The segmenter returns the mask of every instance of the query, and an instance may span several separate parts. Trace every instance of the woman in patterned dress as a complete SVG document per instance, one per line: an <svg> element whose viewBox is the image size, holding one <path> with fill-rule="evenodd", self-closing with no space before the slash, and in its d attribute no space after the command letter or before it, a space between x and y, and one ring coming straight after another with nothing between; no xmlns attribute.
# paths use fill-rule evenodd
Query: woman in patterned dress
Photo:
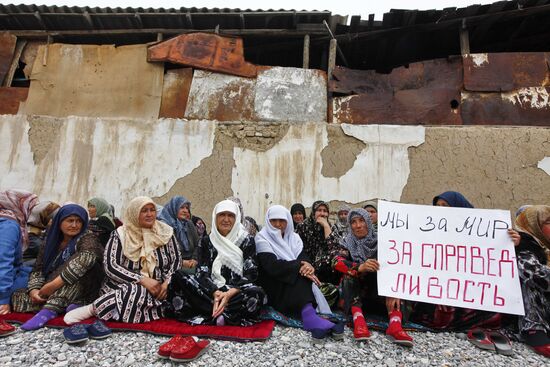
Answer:
<svg viewBox="0 0 550 367"><path fill-rule="evenodd" d="M92 303L67 313L64 319L67 324L72 324L94 316L104 320L110 320L131 323L141 323L159 319L164 316L163 302L166 298L168 285L172 274L180 267L181 259L179 247L173 235L173 229L168 225L156 220L157 215L155 203L149 197L137 197L129 203L123 225L113 232L106 246L104 266L106 275L99 297Z"/></svg>
<svg viewBox="0 0 550 367"><path fill-rule="evenodd" d="M170 315L179 320L195 324L242 325L249 325L258 321L257 317L261 307L267 302L264 290L255 284L258 276L258 271L254 238L248 234L241 222L241 213L237 204L230 200L224 200L217 204L213 211L211 233L200 242L198 252L198 262L196 274L190 275L181 270L175 273L171 281L168 292L168 297L170 305Z"/></svg>
<svg viewBox="0 0 550 367"><path fill-rule="evenodd" d="M88 215L84 208L75 204L69 204L60 208L53 221L44 243L41 247L26 289L19 290L12 295L13 308L15 312L38 312L33 318L20 327L25 330L34 330L44 326L51 319L64 312L69 305L76 303L88 303L97 297L99 288L103 277L102 265L103 249L97 237L91 233L87 233Z"/></svg>

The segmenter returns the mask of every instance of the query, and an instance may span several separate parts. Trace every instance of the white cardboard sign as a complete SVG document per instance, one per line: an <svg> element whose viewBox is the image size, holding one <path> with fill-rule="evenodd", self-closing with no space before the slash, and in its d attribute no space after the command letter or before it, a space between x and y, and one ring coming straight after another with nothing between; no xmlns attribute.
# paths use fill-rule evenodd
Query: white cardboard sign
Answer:
<svg viewBox="0 0 550 367"><path fill-rule="evenodd" d="M519 315L525 315L514 247L506 229L511 228L510 212L502 210L454 208L406 204L378 201L378 260L380 264L378 275L378 291L380 295L416 301Z"/></svg>

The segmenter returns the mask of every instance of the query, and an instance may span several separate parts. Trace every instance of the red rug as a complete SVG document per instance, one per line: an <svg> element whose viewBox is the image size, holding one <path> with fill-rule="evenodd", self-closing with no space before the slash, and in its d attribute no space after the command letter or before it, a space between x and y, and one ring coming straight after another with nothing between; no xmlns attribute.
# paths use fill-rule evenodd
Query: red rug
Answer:
<svg viewBox="0 0 550 367"><path fill-rule="evenodd" d="M191 325L171 319L162 319L160 320L136 324L117 322L106 322L104 323L114 331L126 331L143 332L158 335L172 336L178 334L187 336L188 335L224 340L245 342L250 341L259 341L268 339L271 335L275 324L274 320L266 320L252 326L243 327L239 326L220 326L198 325ZM26 313L12 313L5 315L0 315L0 319L10 322L22 324L31 318L34 314ZM63 316L58 316L45 325L54 328L64 328L68 326L63 320ZM87 324L92 323L95 319L89 319L81 322Z"/></svg>

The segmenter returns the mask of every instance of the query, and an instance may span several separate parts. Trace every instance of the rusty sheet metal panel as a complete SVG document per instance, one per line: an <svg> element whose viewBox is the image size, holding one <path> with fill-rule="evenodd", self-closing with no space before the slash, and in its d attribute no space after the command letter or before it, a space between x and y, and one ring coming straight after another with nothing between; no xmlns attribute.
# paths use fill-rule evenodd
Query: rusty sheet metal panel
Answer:
<svg viewBox="0 0 550 367"><path fill-rule="evenodd" d="M550 86L550 53L544 53L504 53L482 54L473 54L464 56L464 88L469 91L486 92L498 92L503 91L508 92L527 87L543 87Z"/></svg>
<svg viewBox="0 0 550 367"><path fill-rule="evenodd" d="M454 89L424 89L399 91L393 93L382 93L362 94L344 97L333 98L333 123L369 124L440 125L457 125L462 123L460 113L460 92Z"/></svg>
<svg viewBox="0 0 550 367"><path fill-rule="evenodd" d="M550 126L550 87L533 87L531 88L523 88L515 91L504 93L489 93L463 92L462 95L461 111L462 119L465 125L517 125Z"/></svg>
<svg viewBox="0 0 550 367"><path fill-rule="evenodd" d="M244 58L244 51L242 38L222 36L205 33L193 33L178 36L166 41L149 47L147 61L166 61L178 64L186 65L207 70L245 77L256 77L257 73L257 67L253 64L246 62Z"/></svg>
<svg viewBox="0 0 550 367"><path fill-rule="evenodd" d="M256 79L246 78L216 73L200 70L195 70L185 113L185 117L189 119L228 121L253 121L255 116L254 109L254 99L256 88Z"/></svg>
<svg viewBox="0 0 550 367"><path fill-rule="evenodd" d="M193 70L190 68L183 68L181 69L177 69L169 70L165 73L161 103L159 114L159 118L183 118L185 113L189 94L193 76Z"/></svg>
<svg viewBox="0 0 550 367"><path fill-rule="evenodd" d="M13 58L17 40L17 37L7 32L0 32L0 87L3 83L7 73L9 72L12 61Z"/></svg>
<svg viewBox="0 0 550 367"><path fill-rule="evenodd" d="M17 114L19 107L20 102L24 101L27 99L29 88L4 87L0 87L0 115L5 114Z"/></svg>
<svg viewBox="0 0 550 367"><path fill-rule="evenodd" d="M329 91L344 94L352 94L388 92L392 92L398 90L405 90L425 88L455 88L459 91L462 87L463 74L462 65L462 61L460 57L454 57L447 59L439 59L421 62L413 63L406 67L400 67L395 69L389 74L381 74L371 70L355 70L337 66L333 72L334 79L329 81Z"/></svg>

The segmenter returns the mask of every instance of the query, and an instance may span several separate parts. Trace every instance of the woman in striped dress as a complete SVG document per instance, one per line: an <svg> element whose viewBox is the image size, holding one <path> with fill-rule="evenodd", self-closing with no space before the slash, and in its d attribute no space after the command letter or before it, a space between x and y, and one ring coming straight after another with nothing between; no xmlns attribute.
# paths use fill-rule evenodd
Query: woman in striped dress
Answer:
<svg viewBox="0 0 550 367"><path fill-rule="evenodd" d="M168 225L156 220L157 215L155 203L149 197L137 197L130 202L126 212L125 224L113 232L106 246L104 264L106 276L101 291L101 296L91 304L74 310L66 314L65 319L66 324L72 324L94 316L104 320L110 320L131 323L140 323L160 319L164 316L163 302L166 298L168 285L172 275L179 267L181 260L180 250L173 235L173 229Z"/></svg>

